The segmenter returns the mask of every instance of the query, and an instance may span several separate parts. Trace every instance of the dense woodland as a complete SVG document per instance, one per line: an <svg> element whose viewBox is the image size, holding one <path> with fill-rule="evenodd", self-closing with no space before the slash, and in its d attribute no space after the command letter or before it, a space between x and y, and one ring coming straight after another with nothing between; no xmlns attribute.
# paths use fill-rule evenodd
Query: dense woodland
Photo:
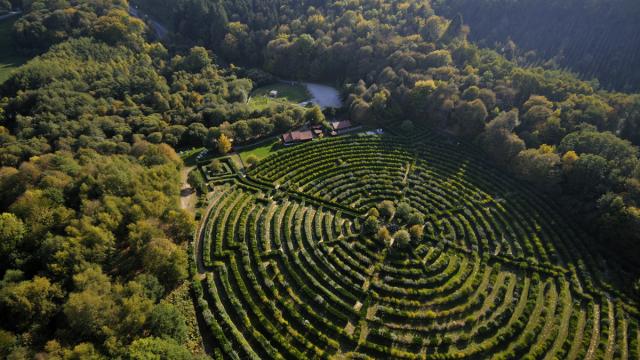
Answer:
<svg viewBox="0 0 640 360"><path fill-rule="evenodd" d="M177 317L176 310L157 302L187 276L184 243L190 238L195 222L177 207L180 161L173 148L217 145L223 136L242 142L292 128L307 117L302 108L283 105L256 110L245 103L253 85L272 79L266 72L282 77L342 83L349 114L356 122L406 131L426 126L479 146L497 166L555 195L573 217L583 220L599 245L632 266L640 253L640 171L637 146L640 142L640 96L601 91L594 82L583 82L567 72L518 66L517 60L477 46L467 40L469 29L458 16L449 19L436 15L427 1L303 1L139 0L134 2L174 31L165 44L153 43L143 22L128 15L126 0L13 1L26 12L15 25L14 35L24 53L40 54L0 86L0 205L1 219L0 352L17 360L41 352L45 358L148 358L154 354L164 359L191 358L179 344L184 334L162 320Z"/></svg>
<svg viewBox="0 0 640 360"><path fill-rule="evenodd" d="M462 14L467 24L471 27L470 39L480 45L498 49L507 57L522 65L533 64L543 64L550 68L564 68L578 73L585 79L597 78L604 87L622 90L639 90L640 77L635 70L640 63L640 31L637 26L637 20L640 16L640 3L633 0L547 0L539 1L517 0L437 0L432 3L439 14L449 17Z"/></svg>
<svg viewBox="0 0 640 360"><path fill-rule="evenodd" d="M128 16L126 1L38 1L22 4L25 15L14 25L15 36L25 53L44 53L20 69L1 87L0 134L0 244L0 323L0 356L15 359L32 358L34 354L50 359L148 358L155 355L165 359L190 359L193 355L183 347L186 335L186 321L174 306L160 301L187 277L186 242L192 237L194 218L178 207L181 161L172 146L200 146L224 132L235 138L261 136L279 127L289 128L304 115L285 108L251 111L244 102L253 85L250 79L239 78L218 68L203 48L190 49L182 56L170 57L163 45L146 43L144 23Z"/></svg>

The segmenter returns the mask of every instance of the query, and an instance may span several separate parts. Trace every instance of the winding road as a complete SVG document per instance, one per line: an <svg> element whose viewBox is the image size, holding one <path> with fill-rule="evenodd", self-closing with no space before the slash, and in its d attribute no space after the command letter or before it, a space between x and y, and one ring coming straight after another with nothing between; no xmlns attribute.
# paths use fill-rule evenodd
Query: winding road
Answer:
<svg viewBox="0 0 640 360"><path fill-rule="evenodd" d="M144 21L146 19L152 29L157 37L161 40L165 38L168 35L169 31L166 27L146 14L142 12L137 8L131 5L130 4L129 9L130 16L131 15Z"/></svg>
<svg viewBox="0 0 640 360"><path fill-rule="evenodd" d="M3 15L0 15L0 21L14 16L22 14L22 11L13 11Z"/></svg>

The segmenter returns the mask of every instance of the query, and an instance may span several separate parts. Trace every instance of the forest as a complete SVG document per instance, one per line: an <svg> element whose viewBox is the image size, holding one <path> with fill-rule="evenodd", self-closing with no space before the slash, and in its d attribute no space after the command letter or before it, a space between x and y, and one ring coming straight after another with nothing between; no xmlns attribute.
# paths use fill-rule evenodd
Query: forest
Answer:
<svg viewBox="0 0 640 360"><path fill-rule="evenodd" d="M593 1L577 0L565 1L549 0L539 1L483 0L479 1L465 0L435 0L433 5L437 12L449 18L460 13L471 28L470 39L480 45L495 49L511 60L521 65L539 64L551 69L566 69L578 74L582 79L597 79L604 88L625 91L638 91L640 79L634 70L640 62L640 33L636 25L636 20L640 15L640 3L632 0L605 0Z"/></svg>
<svg viewBox="0 0 640 360"><path fill-rule="evenodd" d="M178 308L164 299L188 279L188 244L197 225L193 215L179 208L180 171L185 166L176 151L204 146L226 154L230 147L218 145L232 139L236 145L283 133L314 117L318 109L286 104L255 108L248 101L253 88L280 78L338 84L345 101L345 113L356 123L406 134L422 128L473 147L494 166L556 200L563 215L575 220L590 234L588 247L603 253L630 278L637 279L640 250L640 95L633 92L638 54L636 24L627 18L637 9L626 3L603 14L604 1L590 2L592 7L549 1L522 31L522 16L530 16L530 2L512 0L508 8L492 1L358 0L348 1L294 0L130 0L132 4L170 28L170 36L159 43L143 20L129 16L127 0L0 0L0 7L23 10L11 30L17 53L33 58L0 84L0 340L0 356L12 359L40 358L53 359L187 359L204 357L183 345L190 335L185 317ZM549 28L547 11L575 11L575 22L555 21ZM605 17L604 30L587 29L595 16ZM639 299L640 287L626 294ZM486 24L490 19L501 24L497 29ZM557 44L546 40L559 33Z"/></svg>

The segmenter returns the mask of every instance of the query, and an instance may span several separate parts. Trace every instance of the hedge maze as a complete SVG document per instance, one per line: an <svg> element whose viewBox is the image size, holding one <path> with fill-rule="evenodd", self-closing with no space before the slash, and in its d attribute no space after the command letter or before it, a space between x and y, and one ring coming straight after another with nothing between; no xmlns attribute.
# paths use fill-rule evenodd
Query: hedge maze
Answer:
<svg viewBox="0 0 640 360"><path fill-rule="evenodd" d="M624 274L587 247L589 237L561 215L553 202L486 165L470 149L428 132L411 139L388 136L361 135L323 139L280 151L244 174L235 169L210 179L213 190L194 250L198 270L196 293L203 318L215 339L216 356L233 359L392 358L415 359L639 359L640 325L636 304L624 294ZM383 201L409 204L417 217L422 232L401 250L362 230L367 213ZM381 220L392 232L402 226L389 219Z"/></svg>

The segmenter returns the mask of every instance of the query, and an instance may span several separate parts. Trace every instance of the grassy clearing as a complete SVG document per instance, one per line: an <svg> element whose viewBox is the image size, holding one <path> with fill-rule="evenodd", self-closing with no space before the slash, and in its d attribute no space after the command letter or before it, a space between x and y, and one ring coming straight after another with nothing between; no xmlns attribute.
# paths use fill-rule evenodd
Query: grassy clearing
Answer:
<svg viewBox="0 0 640 360"><path fill-rule="evenodd" d="M239 153L240 157L241 157L242 161L246 163L247 158L252 155L256 156L260 160L264 159L274 152L281 148L278 138L274 138L266 142L244 150Z"/></svg>
<svg viewBox="0 0 640 360"><path fill-rule="evenodd" d="M253 91L252 98L261 98L259 97L268 98L269 94L272 90L278 91L278 98L283 98L291 102L295 103L299 103L310 99L311 97L305 85L298 84L294 85L290 85L285 83L277 83L261 87Z"/></svg>
<svg viewBox="0 0 640 360"><path fill-rule="evenodd" d="M2 83L9 78L12 72L18 67L25 63L28 59L27 57L19 55L15 50L13 39L11 32L14 23L18 18L17 16L6 19L0 21L0 83Z"/></svg>
<svg viewBox="0 0 640 360"><path fill-rule="evenodd" d="M237 154L232 154L230 157L231 161L234 163L237 168L242 168L243 166L242 162L239 155Z"/></svg>
<svg viewBox="0 0 640 360"><path fill-rule="evenodd" d="M274 99L269 97L263 96L259 96L253 97L253 95L249 102L252 110L257 111L261 111L267 108L280 105L291 105L291 103L285 99L281 98L282 99Z"/></svg>

